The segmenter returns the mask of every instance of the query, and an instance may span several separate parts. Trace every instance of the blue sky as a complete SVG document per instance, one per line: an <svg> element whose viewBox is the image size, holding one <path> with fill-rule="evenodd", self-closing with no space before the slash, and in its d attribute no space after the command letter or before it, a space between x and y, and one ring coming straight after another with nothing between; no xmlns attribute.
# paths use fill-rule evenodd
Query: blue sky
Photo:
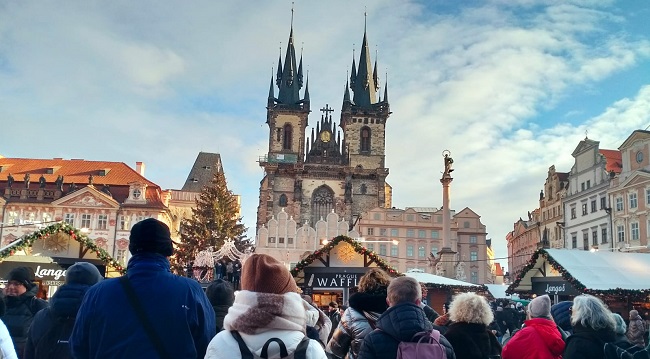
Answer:
<svg viewBox="0 0 650 359"><path fill-rule="evenodd" d="M574 161L570 154L585 135L601 142L601 148L616 149L632 131L650 126L650 29L644 19L650 18L650 4L646 1L569 0L403 1L378 0L362 2L330 1L295 1L294 30L296 44L303 49L313 109L329 104L338 118L353 48L360 49L366 10L369 47L377 51L382 85L387 73L392 114L387 125L387 163L395 207L441 207L442 150L449 149L455 161L451 208L469 207L481 215L499 258L506 256L505 236L516 220L535 208L550 165L568 173ZM271 73L287 43L291 16L291 1L194 1L190 4L167 1L8 1L0 2L0 122L3 132L0 153L7 157L53 158L57 157L146 163L146 177L164 188L181 188L198 151L220 152L231 189L242 196L244 221L253 237L259 185L263 172L255 161L266 152L268 131L265 109ZM311 126L321 117L317 111L310 116Z"/></svg>

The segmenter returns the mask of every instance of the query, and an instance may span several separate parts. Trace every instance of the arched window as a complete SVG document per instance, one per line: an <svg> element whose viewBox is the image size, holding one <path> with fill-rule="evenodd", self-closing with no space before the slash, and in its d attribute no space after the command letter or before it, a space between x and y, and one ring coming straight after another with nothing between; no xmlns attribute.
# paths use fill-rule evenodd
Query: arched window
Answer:
<svg viewBox="0 0 650 359"><path fill-rule="evenodd" d="M360 137L360 151L363 152L370 152L371 146L371 133L370 128L366 127L361 128Z"/></svg>
<svg viewBox="0 0 650 359"><path fill-rule="evenodd" d="M328 214L330 213L333 207L333 199L334 195L332 190L326 186L321 186L314 191L312 197L312 221L311 225L314 226L316 222L322 218L326 219Z"/></svg>
<svg viewBox="0 0 650 359"><path fill-rule="evenodd" d="M367 194L367 185L365 184L361 184L360 190L361 194Z"/></svg>
<svg viewBox="0 0 650 359"><path fill-rule="evenodd" d="M279 198L279 206L282 207L286 207L288 202L287 197L285 194L281 194Z"/></svg>
<svg viewBox="0 0 650 359"><path fill-rule="evenodd" d="M286 124L284 127L283 145L283 149L287 150L291 150L292 148L292 127L290 124Z"/></svg>

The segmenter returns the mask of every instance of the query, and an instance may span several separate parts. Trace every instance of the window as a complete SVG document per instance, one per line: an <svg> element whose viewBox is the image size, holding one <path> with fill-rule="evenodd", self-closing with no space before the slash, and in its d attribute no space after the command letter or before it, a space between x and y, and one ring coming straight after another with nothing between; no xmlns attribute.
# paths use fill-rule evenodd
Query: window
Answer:
<svg viewBox="0 0 650 359"><path fill-rule="evenodd" d="M590 187L590 180L587 180L586 185L587 189L591 188Z"/></svg>
<svg viewBox="0 0 650 359"><path fill-rule="evenodd" d="M392 229L391 230L391 236L393 237L397 237L399 236L398 231L399 230L394 228Z"/></svg>
<svg viewBox="0 0 650 359"><path fill-rule="evenodd" d="M288 237L287 240L287 244L289 245L293 245L294 243L294 238L290 237Z"/></svg>
<svg viewBox="0 0 650 359"><path fill-rule="evenodd" d="M577 236L576 234L572 234L572 248L577 248Z"/></svg>
<svg viewBox="0 0 650 359"><path fill-rule="evenodd" d="M108 215L104 214L100 214L99 216L98 214L97 229L100 230L105 230L107 229L108 219Z"/></svg>
<svg viewBox="0 0 650 359"><path fill-rule="evenodd" d="M407 257L413 257L414 255L414 246L412 245L407 245Z"/></svg>
<svg viewBox="0 0 650 359"><path fill-rule="evenodd" d="M418 238L426 238L426 231L424 230L418 230Z"/></svg>
<svg viewBox="0 0 650 359"><path fill-rule="evenodd" d="M292 127L290 124L286 124L284 127L283 148L285 150L291 150L292 148Z"/></svg>
<svg viewBox="0 0 650 359"><path fill-rule="evenodd" d="M431 234L431 238L434 239L438 239L439 237L439 231L437 230L432 230Z"/></svg>
<svg viewBox="0 0 650 359"><path fill-rule="evenodd" d="M285 240L285 238L283 237L278 237L278 244L284 244Z"/></svg>
<svg viewBox="0 0 650 359"><path fill-rule="evenodd" d="M415 234L413 229L408 229L407 232L407 237L411 238L415 237Z"/></svg>
<svg viewBox="0 0 650 359"><path fill-rule="evenodd" d="M463 227L466 228L470 228L470 223L469 221L465 221L463 224Z"/></svg>
<svg viewBox="0 0 650 359"><path fill-rule="evenodd" d="M315 227L315 225L319 220L327 218L327 216L331 211L333 207L334 199L334 194L332 190L326 185L322 185L313 192L311 205L312 209L312 227Z"/></svg>
<svg viewBox="0 0 650 359"><path fill-rule="evenodd" d="M374 235L374 228L367 228L367 235Z"/></svg>
<svg viewBox="0 0 650 359"><path fill-rule="evenodd" d="M573 207L571 209L571 219L576 219L577 215L576 217L576 209L577 208Z"/></svg>
<svg viewBox="0 0 650 359"><path fill-rule="evenodd" d="M600 209L605 209L606 207L606 197L601 197L600 200ZM648 203L650 203L649 201ZM650 200L650 197L649 198Z"/></svg>
<svg viewBox="0 0 650 359"><path fill-rule="evenodd" d="M386 244L380 244L379 248L380 246L379 254L385 256L387 255L387 251Z"/></svg>
<svg viewBox="0 0 650 359"><path fill-rule="evenodd" d="M380 236L386 236L387 230L384 228L380 228L379 232L380 234Z"/></svg>
<svg viewBox="0 0 650 359"><path fill-rule="evenodd" d="M583 234L583 249L588 251L589 247L588 232L584 231Z"/></svg>
<svg viewBox="0 0 650 359"><path fill-rule="evenodd" d="M137 223L144 220L144 219L148 218L148 217L140 215L141 216L136 216L136 223Z"/></svg>
<svg viewBox="0 0 650 359"><path fill-rule="evenodd" d="M477 243L477 236L475 235L470 235L469 242L473 244Z"/></svg>
<svg viewBox="0 0 650 359"><path fill-rule="evenodd" d="M638 241L640 237L639 234L639 223L637 222L632 222L630 226L631 226L631 240Z"/></svg>
<svg viewBox="0 0 650 359"><path fill-rule="evenodd" d="M374 251L374 244L372 243L368 243L366 247L368 250L373 251Z"/></svg>
<svg viewBox="0 0 650 359"><path fill-rule="evenodd" d="M471 251L470 254L470 260L473 261L477 261L478 259L478 252L476 251Z"/></svg>
<svg viewBox="0 0 650 359"><path fill-rule="evenodd" d="M433 256L437 256L438 251L438 247L434 246L433 248L432 246L431 253Z"/></svg>
<svg viewBox="0 0 650 359"><path fill-rule="evenodd" d="M601 229L601 243L607 243L607 237L608 232L606 227L605 227Z"/></svg>
<svg viewBox="0 0 650 359"><path fill-rule="evenodd" d="M478 283L478 273L476 271L472 271L470 277L470 279L471 283Z"/></svg>
<svg viewBox="0 0 650 359"><path fill-rule="evenodd" d="M285 194L281 194L279 198L279 203L277 204L281 207L286 207L288 204L288 199L286 195Z"/></svg>
<svg viewBox="0 0 650 359"><path fill-rule="evenodd" d="M618 197L615 199L616 207L616 211L623 211L623 201L622 197Z"/></svg>
<svg viewBox="0 0 650 359"><path fill-rule="evenodd" d="M125 215L121 215L120 218L120 225L119 229L122 230L128 230L130 229L129 224L129 217Z"/></svg>
<svg viewBox="0 0 650 359"><path fill-rule="evenodd" d="M367 194L367 185L365 184L361 184L360 189L360 193L363 194ZM379 214L375 214L377 218L378 216L379 218Z"/></svg>
<svg viewBox="0 0 650 359"><path fill-rule="evenodd" d="M120 263L125 264L126 262L126 249L118 249L116 254L116 258L114 259Z"/></svg>
<svg viewBox="0 0 650 359"><path fill-rule="evenodd" d="M364 127L361 129L360 138L360 151L363 152L370 152L371 146L371 135L370 130L368 127Z"/></svg>
<svg viewBox="0 0 650 359"><path fill-rule="evenodd" d="M66 222L66 223L74 226L74 222L75 216L73 213L66 213L64 217L64 222Z"/></svg>
<svg viewBox="0 0 650 359"><path fill-rule="evenodd" d="M391 245L391 256L396 257L400 256L399 255L398 245Z"/></svg>
<svg viewBox="0 0 650 359"><path fill-rule="evenodd" d="M585 214L586 216L588 212L587 211L587 205L588 204L584 203L582 205L582 213L583 217Z"/></svg>
<svg viewBox="0 0 650 359"><path fill-rule="evenodd" d="M646 207L650 207L650 189L649 189L644 190L646 191Z"/></svg>
<svg viewBox="0 0 650 359"><path fill-rule="evenodd" d="M623 225L617 225L617 234L618 242L624 242L625 240L625 230Z"/></svg>
<svg viewBox="0 0 650 359"><path fill-rule="evenodd" d="M637 194L635 193L630 193L629 196L629 208L631 209L635 209L638 207L637 198Z"/></svg>
<svg viewBox="0 0 650 359"><path fill-rule="evenodd" d="M593 230L592 233L592 245L598 245L598 232L597 230Z"/></svg>
<svg viewBox="0 0 650 359"><path fill-rule="evenodd" d="M591 211L592 213L597 211L597 202L595 199L591 201Z"/></svg>
<svg viewBox="0 0 650 359"><path fill-rule="evenodd" d="M275 244L276 242L276 238L274 237L269 237L268 239L268 243L271 244Z"/></svg>
<svg viewBox="0 0 650 359"><path fill-rule="evenodd" d="M585 189L585 183L583 183L585 182L581 183L581 190L584 191Z"/></svg>
<svg viewBox="0 0 650 359"><path fill-rule="evenodd" d="M426 250L424 246L419 246L418 249L418 257L423 258L427 257L426 256Z"/></svg>

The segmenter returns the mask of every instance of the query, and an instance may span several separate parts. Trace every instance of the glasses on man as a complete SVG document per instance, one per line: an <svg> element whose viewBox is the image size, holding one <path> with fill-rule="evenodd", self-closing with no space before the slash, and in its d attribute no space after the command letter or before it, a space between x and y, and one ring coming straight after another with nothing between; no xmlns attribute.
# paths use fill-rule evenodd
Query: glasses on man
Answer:
<svg viewBox="0 0 650 359"><path fill-rule="evenodd" d="M12 280L12 281L7 282L6 286L24 286L24 284L20 282Z"/></svg>

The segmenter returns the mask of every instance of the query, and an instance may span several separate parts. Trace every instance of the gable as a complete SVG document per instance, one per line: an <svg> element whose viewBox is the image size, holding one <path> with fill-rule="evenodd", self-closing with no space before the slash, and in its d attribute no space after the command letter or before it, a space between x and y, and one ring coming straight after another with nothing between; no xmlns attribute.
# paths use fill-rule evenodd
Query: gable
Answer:
<svg viewBox="0 0 650 359"><path fill-rule="evenodd" d="M650 139L650 131L636 130L621 144L618 149L622 151L630 147L634 146L636 142L640 141L644 142Z"/></svg>
<svg viewBox="0 0 650 359"><path fill-rule="evenodd" d="M583 140L582 140L574 150L572 153L572 157L576 157L586 151L594 147L598 147L599 143L599 141L597 141L591 140L587 138Z"/></svg>
<svg viewBox="0 0 650 359"><path fill-rule="evenodd" d="M633 174L635 175L630 176L623 181L618 187L618 189L622 189L626 187L635 185L646 182L650 180L650 173L643 171L637 171Z"/></svg>
<svg viewBox="0 0 650 359"><path fill-rule="evenodd" d="M98 191L93 186L88 186L80 190L72 193L57 200L51 203L54 205L65 207L82 207L86 208L90 207L95 208L119 208L119 203L105 194Z"/></svg>

